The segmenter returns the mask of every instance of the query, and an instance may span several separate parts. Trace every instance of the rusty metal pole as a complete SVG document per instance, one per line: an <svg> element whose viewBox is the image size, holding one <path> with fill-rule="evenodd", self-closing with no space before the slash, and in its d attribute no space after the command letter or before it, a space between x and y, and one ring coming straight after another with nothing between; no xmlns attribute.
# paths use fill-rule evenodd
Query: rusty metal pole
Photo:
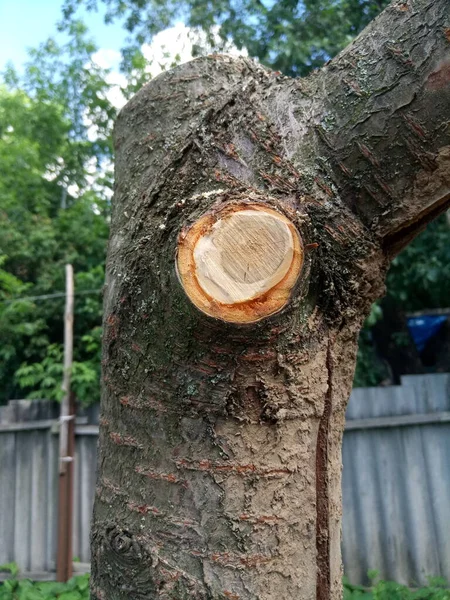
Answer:
<svg viewBox="0 0 450 600"><path fill-rule="evenodd" d="M64 328L64 371L62 388L65 393L61 402L60 421L59 450L58 520L57 563L57 581L64 582L71 578L73 570L72 549L73 503L73 483L75 428L75 398L70 389L70 381L73 358L73 331L74 309L74 282L72 265L66 265L66 294Z"/></svg>

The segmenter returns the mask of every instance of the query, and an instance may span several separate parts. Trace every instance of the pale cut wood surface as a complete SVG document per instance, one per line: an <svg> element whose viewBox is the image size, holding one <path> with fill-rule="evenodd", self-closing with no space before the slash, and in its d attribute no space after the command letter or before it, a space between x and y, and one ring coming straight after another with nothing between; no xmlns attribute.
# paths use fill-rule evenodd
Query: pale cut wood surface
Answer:
<svg viewBox="0 0 450 600"><path fill-rule="evenodd" d="M230 203L215 211L206 213L189 228L180 233L177 251L177 272L181 283L188 297L202 312L225 321L239 323L251 323L278 312L288 303L293 288L300 274L303 262L303 249L300 235L292 222L284 215L271 207L257 203Z"/></svg>
<svg viewBox="0 0 450 600"><path fill-rule="evenodd" d="M251 300L263 294L281 281L288 271L293 258L293 238L287 224L275 215L253 210L242 210L216 222L209 233L198 240L194 250L194 257L198 282L205 292L217 301L227 304L232 304Z"/></svg>

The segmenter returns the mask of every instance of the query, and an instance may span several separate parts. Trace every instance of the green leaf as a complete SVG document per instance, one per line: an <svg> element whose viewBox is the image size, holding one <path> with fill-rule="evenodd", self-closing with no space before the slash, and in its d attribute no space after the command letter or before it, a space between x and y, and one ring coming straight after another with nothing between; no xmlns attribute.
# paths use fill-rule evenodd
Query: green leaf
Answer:
<svg viewBox="0 0 450 600"><path fill-rule="evenodd" d="M40 591L47 597L55 597L63 593L66 589L66 584L59 582L41 582L36 584L36 588Z"/></svg>
<svg viewBox="0 0 450 600"><path fill-rule="evenodd" d="M0 572L5 571L11 573L12 577L16 577L16 576L19 572L19 570L18 565L14 562L4 564L0 565Z"/></svg>
<svg viewBox="0 0 450 600"><path fill-rule="evenodd" d="M63 593L59 596L59 600L83 600L81 594L77 591L71 591Z"/></svg>

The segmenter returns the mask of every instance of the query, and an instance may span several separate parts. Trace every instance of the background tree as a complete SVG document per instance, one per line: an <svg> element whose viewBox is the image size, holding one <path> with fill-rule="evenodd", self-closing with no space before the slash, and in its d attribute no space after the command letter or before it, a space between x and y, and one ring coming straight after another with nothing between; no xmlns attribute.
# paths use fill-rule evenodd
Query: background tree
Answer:
<svg viewBox="0 0 450 600"><path fill-rule="evenodd" d="M63 11L65 23L70 22L76 13L77 7L83 4L90 10L96 10L102 2L106 7L106 23L120 18L131 35L125 56L131 55L141 44L150 40L153 35L181 20L193 29L193 39L197 39L197 51L203 54L205 37L195 37L195 32L203 31L209 46L221 52L230 39L238 49L248 51L249 55L258 59L264 64L287 75L295 76L304 75L323 64L344 47L388 4L389 0L284 0L278 2L255 0L234 1L226 0L189 0L160 2L152 0L65 0Z"/></svg>
<svg viewBox="0 0 450 600"><path fill-rule="evenodd" d="M59 47L52 38L33 52L21 77L11 66L4 75L4 84L0 89L0 226L2 233L0 241L1 268L0 275L0 387L2 399L18 397L28 393L35 397L59 397L62 372L63 297L36 298L64 291L64 263L73 262L76 274L75 361L73 379L75 390L81 400L98 400L101 303L111 184L110 163L111 159L110 132L115 110L107 98L109 85L105 80L106 72L96 66L90 59L96 47L87 39L85 26L73 22L68 43ZM18 302L19 297L32 297Z"/></svg>

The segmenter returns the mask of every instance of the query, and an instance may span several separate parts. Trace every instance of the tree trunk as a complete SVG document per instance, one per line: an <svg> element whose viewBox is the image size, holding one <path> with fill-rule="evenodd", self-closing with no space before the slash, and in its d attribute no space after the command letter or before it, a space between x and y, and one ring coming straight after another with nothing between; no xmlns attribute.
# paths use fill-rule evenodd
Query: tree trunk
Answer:
<svg viewBox="0 0 450 600"><path fill-rule="evenodd" d="M448 124L450 65L450 11L448 0L408 0L391 5L340 56L306 79L291 80L246 60L217 55L198 59L157 77L124 107L115 126L116 182L105 294L102 409L99 469L92 537L92 593L94 600L157 599L327 600L341 598L340 524L341 518L341 444L347 399L351 390L359 328L373 300L382 294L387 263L428 222L448 206L450 199L450 133ZM299 233L303 255L303 268L282 310L252 314L248 324L236 323L226 312L215 315L190 301L183 277L175 268L177 248L201 219L249 204L275 211Z"/></svg>

